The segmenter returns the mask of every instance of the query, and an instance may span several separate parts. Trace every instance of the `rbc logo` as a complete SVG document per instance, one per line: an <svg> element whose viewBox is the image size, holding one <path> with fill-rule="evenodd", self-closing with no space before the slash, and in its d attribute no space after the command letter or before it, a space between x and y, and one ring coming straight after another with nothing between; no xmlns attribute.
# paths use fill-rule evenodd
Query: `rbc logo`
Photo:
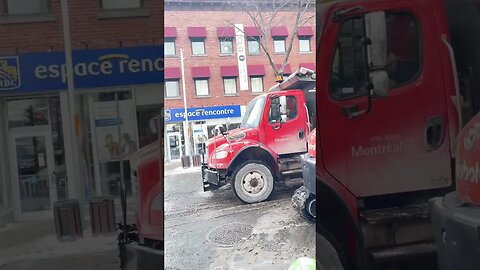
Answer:
<svg viewBox="0 0 480 270"><path fill-rule="evenodd" d="M170 121L171 119L171 111L169 110L165 110L164 113L164 120L166 121Z"/></svg>
<svg viewBox="0 0 480 270"><path fill-rule="evenodd" d="M12 56L7 57L0 57L0 90L10 90L18 88L21 86L20 75L19 64L18 57Z"/></svg>

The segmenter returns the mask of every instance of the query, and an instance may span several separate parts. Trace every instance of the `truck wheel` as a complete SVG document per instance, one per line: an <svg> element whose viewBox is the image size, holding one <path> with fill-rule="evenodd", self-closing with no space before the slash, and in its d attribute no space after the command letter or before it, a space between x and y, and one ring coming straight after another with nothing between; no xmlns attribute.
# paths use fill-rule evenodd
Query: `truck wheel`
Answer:
<svg viewBox="0 0 480 270"><path fill-rule="evenodd" d="M251 204L261 202L267 199L272 192L274 179L271 171L267 165L260 161L250 161L242 164L235 169L231 177L232 184L231 185L235 194L242 202Z"/></svg>
<svg viewBox="0 0 480 270"><path fill-rule="evenodd" d="M340 258L339 254L334 246L322 233L328 234L324 229L321 233L317 232L316 235L316 270L342 270L346 269Z"/></svg>

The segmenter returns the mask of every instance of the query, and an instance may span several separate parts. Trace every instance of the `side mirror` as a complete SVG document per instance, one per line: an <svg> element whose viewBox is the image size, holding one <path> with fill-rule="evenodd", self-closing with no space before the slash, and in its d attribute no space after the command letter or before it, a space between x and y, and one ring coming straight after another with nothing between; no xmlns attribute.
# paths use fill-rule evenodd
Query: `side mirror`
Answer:
<svg viewBox="0 0 480 270"><path fill-rule="evenodd" d="M373 86L373 96L378 97L385 97L389 95L388 90L389 92L390 86L390 79L387 72L384 70L378 70L370 73L370 76L371 82Z"/></svg>

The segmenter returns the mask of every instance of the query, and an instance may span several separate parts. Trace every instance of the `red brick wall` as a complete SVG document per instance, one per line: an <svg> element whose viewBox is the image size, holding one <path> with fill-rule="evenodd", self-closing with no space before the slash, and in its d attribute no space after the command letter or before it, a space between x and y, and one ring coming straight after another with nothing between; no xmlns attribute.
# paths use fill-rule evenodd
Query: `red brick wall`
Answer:
<svg viewBox="0 0 480 270"><path fill-rule="evenodd" d="M228 105L245 105L255 96L250 91L238 91L240 95L233 97L224 96L223 84L223 80L220 74L220 66L237 65L237 60L236 56L220 56L219 42L216 31L216 27L230 26L234 23L242 23L246 26L255 26L244 12L224 11L173 11L165 10L165 27L177 27L176 49L178 54L180 48L184 48L185 66L185 77L188 107L194 107ZM195 97L195 93L194 82L191 73L191 68L197 66L210 66L211 77L209 78L210 98L199 98ZM205 43L207 56L192 56L190 41L187 34L187 28L193 26L206 27L207 31L207 36ZM311 63L315 62L314 55L315 41L313 36L311 42L312 53L306 54L300 54L298 46L298 38L295 38L289 61L292 71L297 70L300 63ZM266 74L264 78L264 91L266 91L275 84L275 77L272 69L268 62L266 55L262 51L262 54L258 56L247 55L247 63L250 65L256 65L261 64L265 66ZM287 27L290 33L291 24L287 23L293 18L294 13L283 13L277 25ZM179 99L165 99L165 108L183 108L183 97ZM165 60L165 67L180 67L180 56L176 57L167 57ZM281 64L284 55L273 55L275 63ZM313 18L308 24L315 30L315 21ZM270 37L269 43L270 51L272 51L273 43ZM237 78L237 87L239 90L239 83ZM180 93L181 91L181 81L180 83Z"/></svg>
<svg viewBox="0 0 480 270"><path fill-rule="evenodd" d="M101 10L100 5L100 0L70 0L69 4L71 28L72 45L74 49L83 49L127 47L145 45L155 45L163 43L163 1L155 0L144 0L144 8L150 11L150 16L142 17L101 19L97 18L97 12ZM56 20L52 22L43 22L8 24L0 24L0 54L9 54L42 51L63 51L63 42L62 23L60 0L51 0L51 8ZM0 0L0 14L4 16L4 0Z"/></svg>

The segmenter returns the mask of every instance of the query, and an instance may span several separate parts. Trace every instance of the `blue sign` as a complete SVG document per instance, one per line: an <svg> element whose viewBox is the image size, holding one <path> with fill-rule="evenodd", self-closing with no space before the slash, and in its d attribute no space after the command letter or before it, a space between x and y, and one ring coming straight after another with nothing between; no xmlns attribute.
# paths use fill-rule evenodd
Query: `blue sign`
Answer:
<svg viewBox="0 0 480 270"><path fill-rule="evenodd" d="M188 108L187 111L189 121L199 121L211 119L226 118L230 117L232 118L237 117L241 117L241 109L240 105L234 105L230 106L218 106L214 107L192 108ZM181 122L185 121L185 116L184 118L185 110L180 108L178 109L169 109L165 110L164 114L165 118L165 122Z"/></svg>
<svg viewBox="0 0 480 270"><path fill-rule="evenodd" d="M142 84L163 83L164 75L164 55L163 46L143 46L145 47L122 48L74 51L72 55L73 59L75 88L79 89ZM67 89L67 75L64 52L42 52L22 54L17 56L0 56L0 94L13 92L17 93L62 90Z"/></svg>

